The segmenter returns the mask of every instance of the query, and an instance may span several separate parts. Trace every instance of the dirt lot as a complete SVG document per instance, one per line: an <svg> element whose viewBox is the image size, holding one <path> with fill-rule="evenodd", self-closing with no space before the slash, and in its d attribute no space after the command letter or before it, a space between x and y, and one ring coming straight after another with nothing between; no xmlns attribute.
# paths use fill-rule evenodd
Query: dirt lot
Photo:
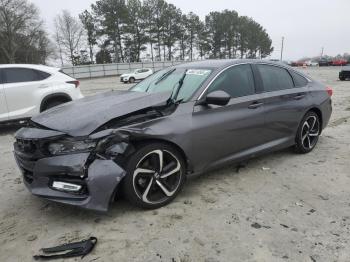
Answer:
<svg viewBox="0 0 350 262"><path fill-rule="evenodd" d="M296 155L289 149L250 161L247 166L237 173L234 166L219 170L188 181L183 191L173 203L156 211L144 211L131 207L124 201L115 202L108 214L99 214L57 204L31 196L23 185L20 173L15 164L12 154L12 144L15 127L1 128L0 134L0 261L32 261L32 257L40 248L85 238L91 235L98 237L99 241L95 251L81 261L174 261L179 262L200 261L311 261L350 261L350 86L350 82L337 81L338 68L302 69L313 77L326 83L334 88L334 112L329 126L324 132L316 149L308 155ZM105 78L91 81L82 81L82 90L87 95L114 88L127 88L118 83L118 78Z"/></svg>

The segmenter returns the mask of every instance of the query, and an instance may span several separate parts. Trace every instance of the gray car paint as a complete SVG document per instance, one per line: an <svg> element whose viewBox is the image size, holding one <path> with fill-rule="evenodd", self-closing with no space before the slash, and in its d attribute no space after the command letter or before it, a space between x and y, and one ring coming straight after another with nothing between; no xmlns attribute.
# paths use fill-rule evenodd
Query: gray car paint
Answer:
<svg viewBox="0 0 350 262"><path fill-rule="evenodd" d="M50 187L53 180L68 181L66 182L79 181L77 178L86 173L83 170L90 153L83 153L66 156L59 156L41 159L37 161L34 170L35 178L32 183L28 183L24 178L24 183L31 193L34 195L52 200L57 202L64 203L103 212L107 212L111 200L117 186L125 175L125 171L112 160L103 160L97 159L92 162L87 169L85 182L87 188L88 194L72 194L55 190ZM61 174L72 176L70 180L56 178ZM15 153L15 158L19 166L22 167L22 162Z"/></svg>
<svg viewBox="0 0 350 262"><path fill-rule="evenodd" d="M295 144L296 131L302 118L308 110L313 109L321 113L323 128L327 125L332 111L331 100L326 91L325 86L313 80L305 87L267 93L263 92L262 85L257 74L256 94L249 96L231 99L228 105L220 107L198 103L205 99L206 90L215 77L231 66L249 63L253 64L263 63L294 70L285 65L257 60L215 60L185 64L178 67L193 68L209 68L214 71L188 102L177 105L171 112L162 116L109 130L93 132L112 119L120 117L126 114L137 114L138 110L154 107L164 103L170 94L147 94L132 92L116 92L112 94L102 94L84 101L76 102L61 106L33 119L38 124L72 136L96 138L101 139L105 136L115 136L117 141L132 145L142 141L164 141L177 147L187 161L188 174L199 174L205 171L219 167L229 162L241 161L268 152L290 146ZM94 163L89 165L86 181L93 194L82 200L76 200L81 196L74 196L70 199L65 193L52 190L43 182L36 188L32 185L28 185L33 193L57 201L97 210L107 210L108 203L121 179L126 175L121 163L95 158ZM32 132L24 129L15 134L17 139L34 139ZM57 156L47 161L54 170L60 170ZM77 163L71 166L84 165L86 162L71 154L62 157L77 159ZM38 160L33 177L37 178L41 168ZM44 135L36 134L39 140L53 132ZM251 108L251 105L258 102L260 106ZM124 151L126 147L119 147L118 152ZM294 99L300 94L305 95L300 99ZM50 172L46 172L46 178L50 176Z"/></svg>
<svg viewBox="0 0 350 262"><path fill-rule="evenodd" d="M99 127L111 120L134 112L146 108L165 103L170 96L170 92L156 93L152 94L148 93L124 91L112 91L88 97L72 102L64 104L42 113L32 118L32 121L36 123L51 129L63 132L71 136L86 136L90 134Z"/></svg>

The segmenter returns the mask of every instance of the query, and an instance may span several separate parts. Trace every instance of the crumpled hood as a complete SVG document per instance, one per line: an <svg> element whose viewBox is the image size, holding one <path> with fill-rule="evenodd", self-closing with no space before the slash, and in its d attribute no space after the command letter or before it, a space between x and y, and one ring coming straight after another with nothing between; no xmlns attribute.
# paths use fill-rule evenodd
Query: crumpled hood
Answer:
<svg viewBox="0 0 350 262"><path fill-rule="evenodd" d="M60 131L72 136L85 136L89 135L99 127L113 119L147 108L164 104L169 98L171 94L170 92L155 93L148 93L129 91L112 91L88 97L82 99L67 103L44 112L32 118L32 121L38 124L46 127L50 129Z"/></svg>

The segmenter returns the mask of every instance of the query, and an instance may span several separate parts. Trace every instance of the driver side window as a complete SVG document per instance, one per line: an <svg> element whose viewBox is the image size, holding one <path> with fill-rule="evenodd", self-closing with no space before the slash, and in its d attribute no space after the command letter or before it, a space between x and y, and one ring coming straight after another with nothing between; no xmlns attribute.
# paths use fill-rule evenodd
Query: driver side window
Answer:
<svg viewBox="0 0 350 262"><path fill-rule="evenodd" d="M240 65L229 68L220 74L209 87L208 92L209 93L220 90L224 91L229 94L233 98L251 95L255 94L255 90L254 79L251 67L248 63L244 65Z"/></svg>

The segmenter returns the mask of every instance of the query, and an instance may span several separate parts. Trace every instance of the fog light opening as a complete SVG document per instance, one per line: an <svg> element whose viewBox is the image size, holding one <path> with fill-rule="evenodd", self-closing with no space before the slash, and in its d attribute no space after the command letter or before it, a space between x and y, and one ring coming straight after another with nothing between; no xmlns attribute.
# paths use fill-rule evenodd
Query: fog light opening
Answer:
<svg viewBox="0 0 350 262"><path fill-rule="evenodd" d="M82 189L82 185L80 185L64 182L58 181L54 181L52 184L52 188L56 189L57 190L71 192L78 192Z"/></svg>

